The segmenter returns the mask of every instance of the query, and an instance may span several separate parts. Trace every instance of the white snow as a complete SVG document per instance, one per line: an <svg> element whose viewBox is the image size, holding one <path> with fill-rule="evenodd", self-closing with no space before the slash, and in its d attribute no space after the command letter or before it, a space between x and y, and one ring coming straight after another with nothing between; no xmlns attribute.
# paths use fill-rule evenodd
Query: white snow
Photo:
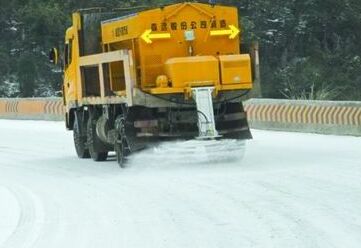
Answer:
<svg viewBox="0 0 361 248"><path fill-rule="evenodd" d="M19 218L20 211L17 200L15 196L8 188L1 186L0 187L0 222L0 244L1 244L6 241L9 236L11 235L12 231L16 229Z"/></svg>
<svg viewBox="0 0 361 248"><path fill-rule="evenodd" d="M92 247L163 248L176 247L263 247L342 247L352 248L361 247L361 138L253 130L254 139L247 142L246 149L242 142L227 141L202 144L197 141L165 143L155 148L133 155L126 169L119 169L115 161L96 163L90 160L80 160L75 156L71 132L66 132L63 123L37 121L20 121L0 120L0 248L34 247L38 248L75 247Z"/></svg>
<svg viewBox="0 0 361 248"><path fill-rule="evenodd" d="M274 19L267 19L268 22L275 23L284 22L284 20L281 20L278 18Z"/></svg>

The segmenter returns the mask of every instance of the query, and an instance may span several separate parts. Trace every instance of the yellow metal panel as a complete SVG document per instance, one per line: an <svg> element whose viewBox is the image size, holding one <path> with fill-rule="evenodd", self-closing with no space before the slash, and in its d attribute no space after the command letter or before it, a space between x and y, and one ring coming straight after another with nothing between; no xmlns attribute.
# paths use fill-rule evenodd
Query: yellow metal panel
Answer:
<svg viewBox="0 0 361 248"><path fill-rule="evenodd" d="M248 84L252 83L251 67L250 56L247 54L243 54L241 55L231 55L219 56L220 64L222 79L222 84Z"/></svg>
<svg viewBox="0 0 361 248"><path fill-rule="evenodd" d="M77 46L75 31L73 30L76 30L73 26L66 30L65 39L65 43L69 45L69 47L72 47L71 59L71 63L65 68L64 75L64 83L63 87L64 91L64 95L68 102L77 100L79 93L81 94L81 90L80 93L78 88L77 81L77 65L76 65L79 54L76 52Z"/></svg>
<svg viewBox="0 0 361 248"><path fill-rule="evenodd" d="M176 88L194 86L215 85L219 85L219 76L218 61L215 57L211 56L196 56L194 57L189 57L173 58L168 60L165 64L166 70L166 74L172 83L172 86Z"/></svg>
<svg viewBox="0 0 361 248"><path fill-rule="evenodd" d="M183 88L153 88L147 91L152 94L167 94L184 93L185 91L185 89Z"/></svg>
<svg viewBox="0 0 361 248"><path fill-rule="evenodd" d="M111 20L107 22L103 22L102 27L102 43L105 44L114 43L126 40L134 39L139 37L140 33L145 31L145 26L140 21L138 14L134 14L127 17L123 17L116 19Z"/></svg>
<svg viewBox="0 0 361 248"><path fill-rule="evenodd" d="M71 49L71 63L65 68L64 77L64 86L63 84L64 93L67 103L73 102L82 98L83 87L81 83L81 75L79 65L79 37L77 31L81 29L81 18L80 13L76 12L72 14L72 27L68 28L65 35L65 43L69 45L69 49Z"/></svg>
<svg viewBox="0 0 361 248"><path fill-rule="evenodd" d="M232 85L220 85L218 88L219 91L223 91L240 90L249 90L253 88L252 84L234 84Z"/></svg>
<svg viewBox="0 0 361 248"><path fill-rule="evenodd" d="M165 69L164 64L168 59L176 57L184 57L189 56L189 48L191 45L195 55L212 55L239 54L239 30L237 9L233 7L217 6L212 7L212 5L196 3L181 3L142 12L136 14L102 23L102 40L103 44L113 44L121 42L128 39L135 39L136 47L136 63L140 70L141 88L146 89L152 87L156 87L156 80L159 75L165 75ZM185 40L183 33L188 30L193 30L195 34L196 39L190 43ZM218 36L211 36L211 31L227 32L228 35ZM231 35L233 39L229 39Z"/></svg>

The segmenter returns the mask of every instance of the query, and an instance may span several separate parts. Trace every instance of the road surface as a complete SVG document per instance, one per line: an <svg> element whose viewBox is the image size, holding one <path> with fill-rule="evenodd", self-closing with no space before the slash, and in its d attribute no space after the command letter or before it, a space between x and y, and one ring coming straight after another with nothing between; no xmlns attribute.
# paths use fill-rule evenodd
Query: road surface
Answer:
<svg viewBox="0 0 361 248"><path fill-rule="evenodd" d="M307 248L316 247L359 248L361 243L361 138L253 130L254 138L245 148L242 143L227 142L207 145L206 148L194 141L169 143L142 152L132 157L126 169L119 169L115 161L96 163L89 160L80 160L75 157L71 133L64 130L63 123L35 121L18 121L0 120L0 248L55 248L59 247L94 248L105 247L144 248L197 247L201 248L280 247ZM206 151L210 157L203 156Z"/></svg>

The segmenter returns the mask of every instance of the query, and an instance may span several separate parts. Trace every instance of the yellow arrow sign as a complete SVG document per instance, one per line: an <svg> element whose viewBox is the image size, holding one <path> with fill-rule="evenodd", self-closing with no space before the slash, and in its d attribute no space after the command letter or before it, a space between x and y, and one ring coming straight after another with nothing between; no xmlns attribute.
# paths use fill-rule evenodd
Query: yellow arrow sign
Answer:
<svg viewBox="0 0 361 248"><path fill-rule="evenodd" d="M171 38L171 34L169 33L152 33L152 30L148 29L150 30L146 30L141 36L141 37L146 43L151 44L153 39L167 39Z"/></svg>
<svg viewBox="0 0 361 248"><path fill-rule="evenodd" d="M240 31L238 28L233 25L229 25L229 29L221 30L214 30L210 32L210 35L213 36L222 36L229 35L229 38L232 39L236 38Z"/></svg>

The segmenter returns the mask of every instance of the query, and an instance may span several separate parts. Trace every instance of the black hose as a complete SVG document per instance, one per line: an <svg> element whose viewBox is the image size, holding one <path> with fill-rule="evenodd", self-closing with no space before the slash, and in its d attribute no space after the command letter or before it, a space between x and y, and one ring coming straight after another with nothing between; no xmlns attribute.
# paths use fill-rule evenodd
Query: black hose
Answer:
<svg viewBox="0 0 361 248"><path fill-rule="evenodd" d="M210 122L207 116L201 111L197 110L198 113L202 115L205 119L207 124L211 123Z"/></svg>
<svg viewBox="0 0 361 248"><path fill-rule="evenodd" d="M225 101L214 102L214 104L220 104L227 103L227 102L235 100L239 98L243 98L242 97L247 95L250 91L251 90L246 90L244 93L238 96L228 99L224 100Z"/></svg>

